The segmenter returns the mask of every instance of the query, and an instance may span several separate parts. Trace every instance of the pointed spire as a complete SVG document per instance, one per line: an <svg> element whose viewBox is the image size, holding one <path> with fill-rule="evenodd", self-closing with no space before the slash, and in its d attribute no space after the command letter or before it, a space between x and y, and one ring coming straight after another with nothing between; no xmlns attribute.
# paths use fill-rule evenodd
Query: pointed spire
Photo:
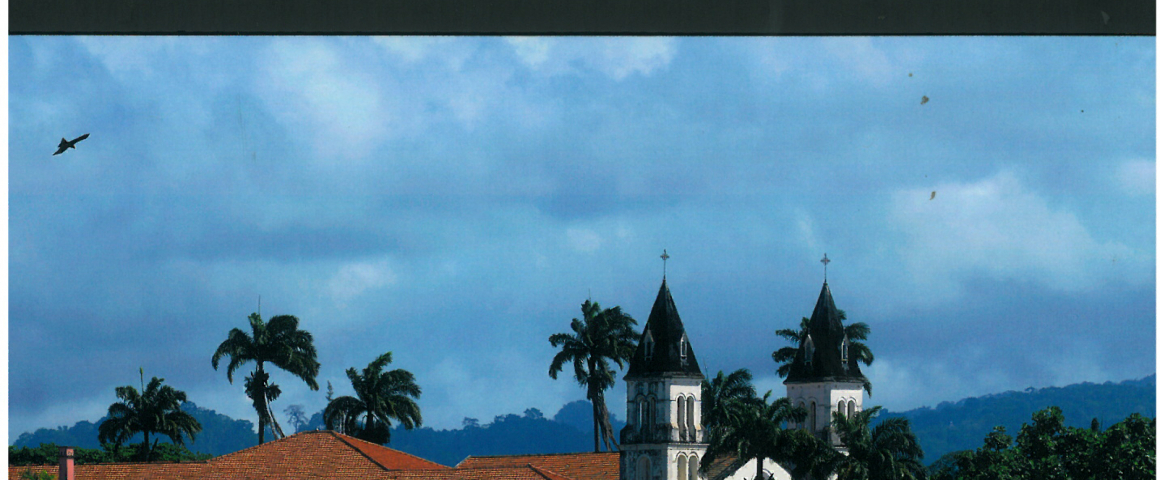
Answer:
<svg viewBox="0 0 1160 480"><path fill-rule="evenodd" d="M667 285L667 280L662 278L662 284L642 333L642 340L635 353L624 378L671 375L703 378L699 366ZM643 344L652 341L651 350Z"/></svg>
<svg viewBox="0 0 1160 480"><path fill-rule="evenodd" d="M805 338L799 346L799 355L795 359L785 383L803 383L834 380L843 381L860 382L863 377L857 364L852 358L843 363L841 355L842 343L846 336L839 311L834 302L828 283L824 283L808 323L808 335L815 347L812 360L807 364L803 355Z"/></svg>

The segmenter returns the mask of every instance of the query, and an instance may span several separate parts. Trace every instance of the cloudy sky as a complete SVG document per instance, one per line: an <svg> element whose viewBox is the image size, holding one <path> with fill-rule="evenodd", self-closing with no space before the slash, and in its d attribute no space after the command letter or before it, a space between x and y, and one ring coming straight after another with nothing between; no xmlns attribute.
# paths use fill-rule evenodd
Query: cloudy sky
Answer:
<svg viewBox="0 0 1160 480"><path fill-rule="evenodd" d="M441 429L535 407L548 414L585 394L570 378L549 379L550 334L566 330L588 296L607 307L619 305L643 324L662 279L661 250L668 251L668 283L705 373L751 368L761 390L784 392L769 353L785 344L773 334L810 314L823 280L822 253L832 259L828 278L838 307L871 326L873 403L895 411L1012 389L1138 378L1155 372L1155 41L1150 38L446 38L272 38L12 37L9 41L9 434L101 418L119 386L138 383L138 368L187 393L193 402L235 417L256 420L242 387L209 365L213 350L261 304L262 315L293 314L314 337L322 366L318 392L280 371L272 375L284 392L275 409L301 403L310 412L323 408L326 381L341 395L352 391L343 371L391 350L395 367L416 373L425 424ZM52 156L60 137L91 136L63 155ZM623 418L623 390L609 392L612 410Z"/></svg>

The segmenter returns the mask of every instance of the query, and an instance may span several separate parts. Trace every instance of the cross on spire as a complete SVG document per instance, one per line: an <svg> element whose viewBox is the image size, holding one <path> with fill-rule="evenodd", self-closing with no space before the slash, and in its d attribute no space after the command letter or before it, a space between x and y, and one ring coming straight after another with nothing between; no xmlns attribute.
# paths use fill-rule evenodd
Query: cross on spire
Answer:
<svg viewBox="0 0 1160 480"><path fill-rule="evenodd" d="M823 258L822 260L821 258L821 263L823 263L824 269L824 282L828 281L827 280L828 269L828 265L831 261L828 257L826 253L824 253Z"/></svg>
<svg viewBox="0 0 1160 480"><path fill-rule="evenodd" d="M671 257L667 254L667 249L665 249L660 257L662 259L663 263L663 278L667 278L667 259Z"/></svg>

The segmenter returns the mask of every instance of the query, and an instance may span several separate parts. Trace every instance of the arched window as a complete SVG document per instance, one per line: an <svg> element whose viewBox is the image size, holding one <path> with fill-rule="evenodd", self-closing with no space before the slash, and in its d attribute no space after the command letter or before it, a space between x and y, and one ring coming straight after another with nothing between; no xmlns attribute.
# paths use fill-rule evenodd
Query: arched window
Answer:
<svg viewBox="0 0 1160 480"><path fill-rule="evenodd" d="M680 340L680 355L681 359L685 359L687 355L687 342L686 338L683 334Z"/></svg>
<svg viewBox="0 0 1160 480"><path fill-rule="evenodd" d="M847 417L852 418L856 413L856 408L855 402L852 400L848 402L847 406L848 412Z"/></svg>
<svg viewBox="0 0 1160 480"><path fill-rule="evenodd" d="M685 421L685 409L686 405L683 396L677 398L677 412L676 423L678 424L680 439L684 440L687 436L687 431ZM680 476L677 478L684 478Z"/></svg>
<svg viewBox="0 0 1160 480"><path fill-rule="evenodd" d="M844 415L846 415L845 402L844 400L840 400L838 403L838 407L837 411L843 414Z"/></svg>
<svg viewBox="0 0 1160 480"><path fill-rule="evenodd" d="M683 454L678 456L677 461L677 479L684 479L688 477L687 470L687 459Z"/></svg>
<svg viewBox="0 0 1160 480"><path fill-rule="evenodd" d="M848 357L849 343L850 343L847 337L844 337L841 346L841 359L843 363L847 363L849 356Z"/></svg>
<svg viewBox="0 0 1160 480"><path fill-rule="evenodd" d="M799 400L798 404L798 408L802 410L806 410L806 419L803 419L803 423L797 424L798 428L806 428L808 425L808 415L809 413L804 402Z"/></svg>
<svg viewBox="0 0 1160 480"><path fill-rule="evenodd" d="M641 456L637 462L637 470L635 480L651 480L651 462L647 456Z"/></svg>
<svg viewBox="0 0 1160 480"><path fill-rule="evenodd" d="M809 413L811 429L812 432L816 432L818 430L817 423L817 406L816 402L811 401L810 408L810 413Z"/></svg>
<svg viewBox="0 0 1160 480"><path fill-rule="evenodd" d="M699 480L699 459L695 456L691 456L689 460L689 471L688 480Z"/></svg>
<svg viewBox="0 0 1160 480"><path fill-rule="evenodd" d="M697 442L697 434L695 418L695 400L693 396L689 396L685 398L686 406L686 418L687 428L689 432L690 441Z"/></svg>

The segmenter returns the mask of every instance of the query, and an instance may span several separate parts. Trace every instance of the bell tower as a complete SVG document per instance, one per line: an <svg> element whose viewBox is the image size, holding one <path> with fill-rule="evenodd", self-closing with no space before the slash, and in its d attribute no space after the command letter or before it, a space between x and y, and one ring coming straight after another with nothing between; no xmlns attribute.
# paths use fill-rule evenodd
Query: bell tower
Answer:
<svg viewBox="0 0 1160 480"><path fill-rule="evenodd" d="M701 480L700 463L707 448L707 435L700 423L702 374L665 280L664 279L625 377L627 396L627 425L620 433L620 474L622 480Z"/></svg>
<svg viewBox="0 0 1160 480"><path fill-rule="evenodd" d="M817 302L786 379L787 396L794 406L803 407L808 413L804 423L795 426L811 431L820 437L828 432L828 440L835 446L841 447L839 437L830 428L833 412L840 412L849 416L863 409L863 386L865 378L860 371L856 358L849 354L850 339L846 336L839 311L836 307L827 282L824 282Z"/></svg>

